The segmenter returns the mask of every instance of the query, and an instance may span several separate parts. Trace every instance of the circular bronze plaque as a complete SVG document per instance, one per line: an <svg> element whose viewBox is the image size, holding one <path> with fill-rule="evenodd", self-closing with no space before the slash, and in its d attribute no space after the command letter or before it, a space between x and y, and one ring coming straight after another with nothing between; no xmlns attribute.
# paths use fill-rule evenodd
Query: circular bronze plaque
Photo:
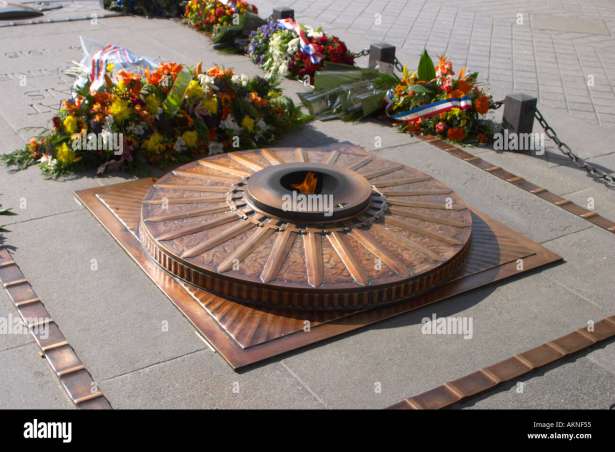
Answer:
<svg viewBox="0 0 615 452"><path fill-rule="evenodd" d="M159 179L143 200L139 235L148 253L165 269L175 276L200 288L240 302L264 308L306 310L352 310L399 301L425 292L452 279L462 267L469 244L472 226L471 212L457 195L437 180L410 167L375 157L356 147L335 149L261 149L217 155L185 165Z"/></svg>

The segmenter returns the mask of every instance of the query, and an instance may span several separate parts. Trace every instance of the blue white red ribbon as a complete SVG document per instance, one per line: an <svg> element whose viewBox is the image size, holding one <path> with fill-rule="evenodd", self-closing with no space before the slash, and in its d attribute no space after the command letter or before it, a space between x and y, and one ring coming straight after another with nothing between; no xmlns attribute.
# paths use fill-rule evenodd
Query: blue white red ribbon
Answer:
<svg viewBox="0 0 615 452"><path fill-rule="evenodd" d="M136 64L141 59L139 57L128 50L114 45L109 44L96 52L92 57L91 62L90 78L91 84L90 90L93 92L97 90L104 85L104 77L106 72L107 64L112 63L122 65Z"/></svg>
<svg viewBox="0 0 615 452"><path fill-rule="evenodd" d="M469 110L472 106L472 100L467 96L459 98L446 99L419 106L406 111L393 114L388 114L393 120L400 121L408 121L420 118L428 118L451 110L454 108L458 108L462 110ZM387 107L387 112L392 102L391 92L387 93L387 100L389 104Z"/></svg>
<svg viewBox="0 0 615 452"><path fill-rule="evenodd" d="M237 10L237 0L220 0L220 2L224 5L229 7L235 11Z"/></svg>
<svg viewBox="0 0 615 452"><path fill-rule="evenodd" d="M301 27L295 20L290 18L280 19L278 21L282 28L295 32L299 36L301 51L310 57L310 61L314 64L319 64L323 60L324 56L314 48L314 46L310 43L308 38L305 32Z"/></svg>

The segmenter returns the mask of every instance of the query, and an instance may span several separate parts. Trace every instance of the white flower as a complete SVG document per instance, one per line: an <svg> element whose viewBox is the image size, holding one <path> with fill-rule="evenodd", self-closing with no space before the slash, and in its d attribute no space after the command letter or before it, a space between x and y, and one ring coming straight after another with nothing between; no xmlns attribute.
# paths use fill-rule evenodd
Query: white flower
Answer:
<svg viewBox="0 0 615 452"><path fill-rule="evenodd" d="M300 41L299 37L296 38L291 40L288 44L287 50L287 54L291 56L293 55L299 50L300 46Z"/></svg>
<svg viewBox="0 0 615 452"><path fill-rule="evenodd" d="M143 124L139 123L140 124L133 124L128 127L127 130L130 134L138 136L142 136L145 132L145 128Z"/></svg>
<svg viewBox="0 0 615 452"><path fill-rule="evenodd" d="M231 130L231 131L236 133L241 131L241 128L230 114L225 120L220 123L220 127L227 130Z"/></svg>
<svg viewBox="0 0 615 452"><path fill-rule="evenodd" d="M57 165L58 163L57 159L55 159L49 154L45 153L39 160L39 164L40 163L47 166L47 168L53 171Z"/></svg>
<svg viewBox="0 0 615 452"><path fill-rule="evenodd" d="M258 129L264 131L266 131L272 128L273 127L269 126L261 117L256 123L257 130Z"/></svg>
<svg viewBox="0 0 615 452"><path fill-rule="evenodd" d="M247 86L248 82L249 82L249 78L247 75L243 74L234 74L231 79L232 82L240 85L243 87Z"/></svg>
<svg viewBox="0 0 615 452"><path fill-rule="evenodd" d="M206 94L213 90L215 86L215 78L210 76L206 74L199 74L198 77L199 82L205 93Z"/></svg>
<svg viewBox="0 0 615 452"><path fill-rule="evenodd" d="M316 39L318 39L325 35L324 34L319 27L317 29L307 26L305 26L306 32L308 36L308 37Z"/></svg>
<svg viewBox="0 0 615 452"><path fill-rule="evenodd" d="M105 118L105 123L104 127L108 129L112 129L111 128L114 123L114 120L112 115L107 115Z"/></svg>
<svg viewBox="0 0 615 452"><path fill-rule="evenodd" d="M182 137L178 137L178 138L176 141L174 148L177 153L179 153L183 152L186 148L187 147L185 142Z"/></svg>

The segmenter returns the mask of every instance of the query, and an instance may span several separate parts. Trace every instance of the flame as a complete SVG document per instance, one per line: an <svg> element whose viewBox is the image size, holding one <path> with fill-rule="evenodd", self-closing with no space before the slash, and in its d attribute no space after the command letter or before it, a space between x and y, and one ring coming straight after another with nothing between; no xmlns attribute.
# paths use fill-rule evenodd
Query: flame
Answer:
<svg viewBox="0 0 615 452"><path fill-rule="evenodd" d="M303 181L300 183L290 185L293 189L297 190L303 194L306 195L314 194L316 192L318 181L317 175L313 172L310 171L306 173Z"/></svg>

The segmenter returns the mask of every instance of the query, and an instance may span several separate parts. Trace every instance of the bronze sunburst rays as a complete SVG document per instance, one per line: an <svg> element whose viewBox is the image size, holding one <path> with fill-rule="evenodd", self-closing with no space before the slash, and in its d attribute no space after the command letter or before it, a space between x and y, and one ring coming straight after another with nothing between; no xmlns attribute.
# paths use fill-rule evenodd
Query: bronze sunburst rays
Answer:
<svg viewBox="0 0 615 452"><path fill-rule="evenodd" d="M152 254L160 265L178 277L207 290L258 305L275 309L285 306L289 309L350 309L388 301L436 285L461 263L453 258L465 248L471 231L471 215L454 192L427 175L396 162L387 161L351 147L308 149L290 147L239 152L214 156L181 167L161 178L145 196L139 232L151 243ZM324 173L320 189L326 194L336 194L342 209L355 202L358 207L352 214L317 218L286 213L276 204L286 192L277 185L289 171L309 171ZM273 196L255 200L255 195L260 187L266 187Z"/></svg>

